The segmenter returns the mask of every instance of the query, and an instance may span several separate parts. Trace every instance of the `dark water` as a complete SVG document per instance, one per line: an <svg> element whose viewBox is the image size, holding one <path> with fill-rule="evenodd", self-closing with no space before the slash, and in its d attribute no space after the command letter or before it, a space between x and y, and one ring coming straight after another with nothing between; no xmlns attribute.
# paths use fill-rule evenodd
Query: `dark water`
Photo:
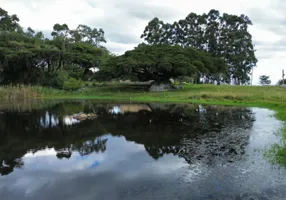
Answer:
<svg viewBox="0 0 286 200"><path fill-rule="evenodd" d="M271 145L280 142L280 137L274 132L283 125L273 117L273 112L265 109L212 106L204 106L188 104L107 104L88 101L58 102L45 104L37 103L33 105L28 104L23 106L2 104L0 115L0 175L0 200L33 199L71 200L118 199L193 199L210 199L214 200L229 199L239 200L244 199L286 199L286 168L270 162L265 156L265 152ZM90 114L88 118L75 119L78 113Z"/></svg>

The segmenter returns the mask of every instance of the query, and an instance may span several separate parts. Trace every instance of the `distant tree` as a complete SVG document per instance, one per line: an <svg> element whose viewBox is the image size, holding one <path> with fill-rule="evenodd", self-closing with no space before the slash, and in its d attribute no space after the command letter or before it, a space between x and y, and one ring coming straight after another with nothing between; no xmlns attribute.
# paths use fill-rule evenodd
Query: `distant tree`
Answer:
<svg viewBox="0 0 286 200"><path fill-rule="evenodd" d="M105 36L104 38L104 33L103 29L92 28L86 25L80 24L77 28L76 30L69 31L72 36L72 40L73 38L74 42L85 42L97 47L102 47L101 44L102 43L106 43Z"/></svg>
<svg viewBox="0 0 286 200"><path fill-rule="evenodd" d="M34 37L35 32L32 28L28 27L26 33L27 36L30 37Z"/></svg>
<svg viewBox="0 0 286 200"><path fill-rule="evenodd" d="M284 80L284 84L282 79L278 81L277 84L277 85L281 85L286 84L286 79Z"/></svg>
<svg viewBox="0 0 286 200"><path fill-rule="evenodd" d="M0 32L5 31L9 32L21 30L21 28L19 24L18 25L19 19L17 16L18 15L9 15L8 12L1 8L0 9Z"/></svg>
<svg viewBox="0 0 286 200"><path fill-rule="evenodd" d="M60 37L64 39L68 37L70 31L68 25L66 24L61 24L63 25L57 24L56 23L53 27L53 32L50 34L55 38Z"/></svg>
<svg viewBox="0 0 286 200"><path fill-rule="evenodd" d="M259 77L259 84L262 85L267 85L271 84L271 80L269 80L269 76L263 75Z"/></svg>

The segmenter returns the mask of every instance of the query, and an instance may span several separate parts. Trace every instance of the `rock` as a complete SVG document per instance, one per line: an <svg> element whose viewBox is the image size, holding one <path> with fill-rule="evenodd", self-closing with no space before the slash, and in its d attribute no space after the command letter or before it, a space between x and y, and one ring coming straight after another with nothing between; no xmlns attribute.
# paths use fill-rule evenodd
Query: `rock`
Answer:
<svg viewBox="0 0 286 200"><path fill-rule="evenodd" d="M96 118L99 116L97 114L93 113L86 114L82 113L78 114L74 114L72 117L75 119L80 120L84 120L89 119Z"/></svg>
<svg viewBox="0 0 286 200"><path fill-rule="evenodd" d="M119 80L120 83L131 83L131 80Z"/></svg>
<svg viewBox="0 0 286 200"><path fill-rule="evenodd" d="M184 89L184 85L178 85L173 87L176 89Z"/></svg>
<svg viewBox="0 0 286 200"><path fill-rule="evenodd" d="M85 114L79 114L81 115L77 115L73 116L74 119L83 120L85 120L88 116Z"/></svg>
<svg viewBox="0 0 286 200"><path fill-rule="evenodd" d="M91 113L86 115L88 116L86 117L91 118L95 118L99 116L95 115L97 114Z"/></svg>
<svg viewBox="0 0 286 200"><path fill-rule="evenodd" d="M172 89L172 85L170 81L160 82L154 82L156 81L152 82L152 83L149 89L150 92L157 92L166 91L170 91Z"/></svg>

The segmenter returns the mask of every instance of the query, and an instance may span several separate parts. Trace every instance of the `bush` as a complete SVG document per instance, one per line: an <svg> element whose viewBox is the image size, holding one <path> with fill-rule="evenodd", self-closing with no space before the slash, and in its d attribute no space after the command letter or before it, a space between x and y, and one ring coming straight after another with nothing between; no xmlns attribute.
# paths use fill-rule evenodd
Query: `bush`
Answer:
<svg viewBox="0 0 286 200"><path fill-rule="evenodd" d="M69 66L65 66L64 70L68 73L69 77L71 77L79 80L80 78L81 80L84 72L84 69L81 67L77 65L67 65Z"/></svg>
<svg viewBox="0 0 286 200"><path fill-rule="evenodd" d="M64 90L77 90L83 87L83 83L81 81L74 78L71 78L71 77L66 81L64 82L63 87Z"/></svg>
<svg viewBox="0 0 286 200"><path fill-rule="evenodd" d="M93 73L92 80L101 82L106 81L111 81L113 79L114 75L112 73L104 71L105 70L100 70L97 72Z"/></svg>
<svg viewBox="0 0 286 200"><path fill-rule="evenodd" d="M51 73L46 73L41 84L42 85L48 87L50 87L58 89L63 89L64 87L64 83L68 78L68 73L64 71L59 71Z"/></svg>
<svg viewBox="0 0 286 200"><path fill-rule="evenodd" d="M195 79L194 77L186 76L181 76L183 77L179 77L175 79L175 82L178 83L184 82L189 83L194 83Z"/></svg>
<svg viewBox="0 0 286 200"><path fill-rule="evenodd" d="M134 75L126 75L122 77L121 76L121 80L125 81L128 80L132 82L134 82L139 81L138 77Z"/></svg>

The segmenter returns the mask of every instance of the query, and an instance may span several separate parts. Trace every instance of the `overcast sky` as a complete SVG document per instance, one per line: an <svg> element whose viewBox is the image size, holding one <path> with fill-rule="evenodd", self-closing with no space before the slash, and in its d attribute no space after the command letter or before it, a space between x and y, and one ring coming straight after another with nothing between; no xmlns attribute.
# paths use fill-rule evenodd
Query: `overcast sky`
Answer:
<svg viewBox="0 0 286 200"><path fill-rule="evenodd" d="M257 67L254 70L254 84L258 83L258 77L264 74L269 75L274 85L278 79L281 79L282 69L286 69L286 0L238 0L234 1L224 0L179 0L175 1L165 0L146 0L142 1L136 0L0 0L0 6L11 14L17 14L20 19L20 24L25 28L29 26L35 30L40 30L44 32L47 37L55 23L67 23L71 29L76 28L78 24L86 24L93 27L104 29L108 43L105 46L113 53L120 54L135 47L138 43L142 42L140 36L148 22L154 17L158 17L164 21L170 23L186 17L191 11L199 14L206 13L211 9L218 9L221 13L226 12L230 14L245 14L249 16L254 25L250 28L250 32L253 36L253 41L257 50L256 55L258 59Z"/></svg>

